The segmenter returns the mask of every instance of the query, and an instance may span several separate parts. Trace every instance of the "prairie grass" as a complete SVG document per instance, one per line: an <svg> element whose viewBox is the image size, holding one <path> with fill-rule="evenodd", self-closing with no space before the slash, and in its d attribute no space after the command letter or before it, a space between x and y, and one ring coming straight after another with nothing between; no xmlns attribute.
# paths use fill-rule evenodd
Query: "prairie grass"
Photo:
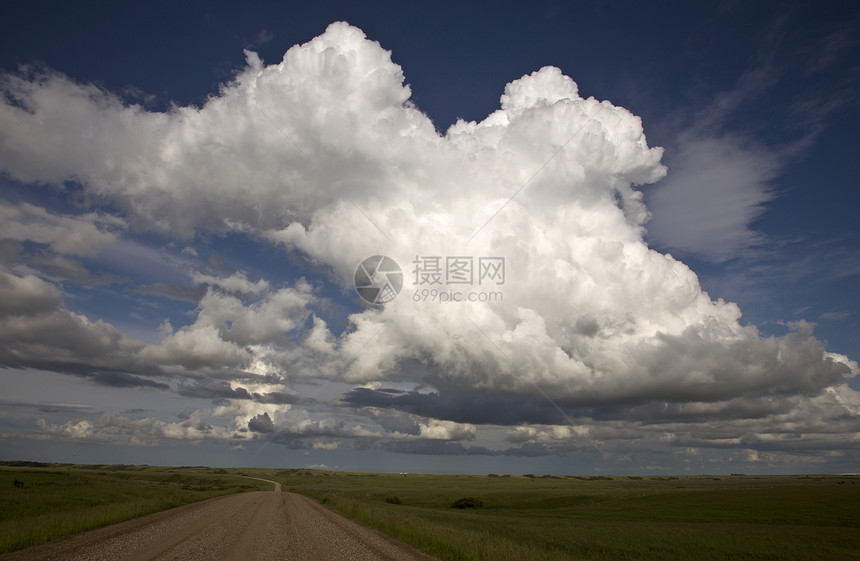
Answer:
<svg viewBox="0 0 860 561"><path fill-rule="evenodd" d="M57 465L45 467L0 466L0 553L19 549L110 524L220 495L248 490L272 489L270 484L203 468L188 469L141 466L84 466Z"/></svg>
<svg viewBox="0 0 860 561"><path fill-rule="evenodd" d="M860 476L731 476L673 477L398 475L318 471L305 469L214 469L203 467L100 466L58 465L37 467L0 466L0 552L13 550L100 526L222 494L272 488L264 482L246 479L243 475L280 481L284 491L300 492L445 561L682 560L836 561L860 558ZM483 504L480 508L454 509L451 504L467 496Z"/></svg>
<svg viewBox="0 0 860 561"><path fill-rule="evenodd" d="M446 561L535 560L835 560L860 558L860 478L832 476L633 478L448 476L314 473L305 470L281 479L284 488L309 495L358 520ZM482 500L483 508L451 509L452 502L467 495ZM387 503L385 498L396 494L402 504Z"/></svg>

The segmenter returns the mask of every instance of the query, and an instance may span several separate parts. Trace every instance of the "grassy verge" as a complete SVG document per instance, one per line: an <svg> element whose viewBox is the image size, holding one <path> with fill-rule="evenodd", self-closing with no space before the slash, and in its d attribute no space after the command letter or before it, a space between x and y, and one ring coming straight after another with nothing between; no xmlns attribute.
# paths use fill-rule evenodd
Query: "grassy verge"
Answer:
<svg viewBox="0 0 860 561"><path fill-rule="evenodd" d="M309 495L358 520L444 560L482 561L527 559L542 560L580 559L585 560L837 560L860 559L860 477L791 477L591 478L557 477L550 478L508 477L342 474L303 470L280 474L284 488ZM478 498L484 506L478 509L451 509L451 502L466 496Z"/></svg>
<svg viewBox="0 0 860 561"><path fill-rule="evenodd" d="M250 490L270 490L272 485L236 475L236 470L216 470L208 468L167 468L144 466L100 466L54 465L39 467L24 467L20 465L6 465L0 467L0 554L159 511L226 494Z"/></svg>

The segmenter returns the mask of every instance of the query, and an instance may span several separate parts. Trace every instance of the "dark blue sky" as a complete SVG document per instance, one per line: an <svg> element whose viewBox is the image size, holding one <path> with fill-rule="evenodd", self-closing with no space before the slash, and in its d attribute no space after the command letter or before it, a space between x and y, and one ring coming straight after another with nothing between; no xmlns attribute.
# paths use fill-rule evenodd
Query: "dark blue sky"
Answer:
<svg viewBox="0 0 860 561"><path fill-rule="evenodd" d="M506 84L546 66L554 66L578 83L580 96L608 100L641 118L649 147L662 146L669 174L663 181L639 187L652 217L645 225L647 245L687 263L711 298L739 303L743 324L756 326L763 337L786 335L801 321L817 324L814 334L831 351L860 361L860 231L857 226L860 118L860 10L854 2L534 2L517 6L477 3L328 2L313 5L291 2L222 3L185 1L169 2L8 3L0 9L0 73L33 79L58 72L76 84L92 84L148 111L170 113L185 106L203 107L246 67L245 49L258 53L265 66L279 63L287 50L321 35L333 21L346 21L380 44L402 68L415 106L430 118L441 136L459 119L479 122L498 109ZM321 302L290 334L292 345L322 317L336 338L350 331L349 316L364 310L349 289L337 283L338 264L321 256L261 242L261 232L198 230L190 238L152 227L138 227L121 200L95 196L82 179L70 175L61 189L16 177L10 164L0 177L0 199L14 206L25 202L55 215L82 217L91 210L126 219L133 226L99 225L122 238L98 255L73 263L46 252L43 238L14 233L4 249L9 272L33 274L62 291L65 311L108 323L127 336L154 346L166 319L174 331L198 322L208 278L236 276L273 287L309 280ZM351 463L345 448L338 448L335 459L315 456L313 461L374 468L365 455ZM243 303L262 311L265 289ZM156 375L167 381L176 373L163 361ZM552 470L566 464L561 452L543 465ZM677 460L658 455L647 460L678 468ZM433 455L432 469L444 470L446 453ZM332 442L317 439L311 453L319 456ZM142 377L137 365L125 365L116 369ZM81 378L91 384L98 365ZM9 108L18 103L3 87ZM391 383L406 383L410 376L397 375ZM431 375L422 382L439 391ZM54 419L57 428L75 419ZM415 412L393 406L399 416ZM15 399L33 399L24 389ZM420 384L399 389L422 392ZM6 361L8 368L29 366ZM51 456L44 447L33 454Z"/></svg>
<svg viewBox="0 0 860 561"><path fill-rule="evenodd" d="M21 65L44 65L82 82L92 82L156 111L189 104L201 105L244 64L243 48L255 49L266 63L276 63L290 46L308 41L333 21L348 21L393 53L393 60L403 67L415 103L442 132L459 118L478 121L498 107L498 96L506 82L550 64L577 80L582 95L608 99L642 117L649 144L668 148L664 161L671 167L679 134L695 127L719 96L740 90L738 107L708 126L719 134L734 133L779 155L782 164L770 186L775 195L752 225L769 239L763 255L714 267L707 260L694 267L712 293L741 303L749 319L757 324L775 318L771 307L758 311L763 298L774 302L779 320L794 320L793 311L810 305L819 313L852 313L834 326L822 321L820 332L841 351L858 359L860 302L852 278L834 280L821 266L844 267L841 260L860 260L856 215L860 195L855 187L860 167L856 153L860 142L858 9L853 2L720 2L698 3L670 2L539 2L523 6L446 3L407 6L398 2L336 3L257 2L250 6L211 2L85 3L32 2L5 6L0 40L0 67L13 72ZM774 259L782 268L809 258L809 252L821 253L827 264L812 264L798 276L772 270ZM732 283L739 267L758 287L754 294ZM685 261L696 262L697 254L684 253ZM834 251L839 263L826 259Z"/></svg>

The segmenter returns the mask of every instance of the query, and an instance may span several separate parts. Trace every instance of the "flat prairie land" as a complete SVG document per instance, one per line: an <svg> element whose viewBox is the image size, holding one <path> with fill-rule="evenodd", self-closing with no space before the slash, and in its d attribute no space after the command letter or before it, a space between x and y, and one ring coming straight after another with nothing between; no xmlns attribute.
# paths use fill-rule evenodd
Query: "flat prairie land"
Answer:
<svg viewBox="0 0 860 561"><path fill-rule="evenodd" d="M860 476L721 476L677 477L404 475L325 472L304 470L268 472L284 489L308 495L443 560L717 560L860 560ZM478 508L451 508L452 502L469 497L477 500Z"/></svg>
<svg viewBox="0 0 860 561"><path fill-rule="evenodd" d="M441 560L684 560L812 560L831 561L860 559L860 476L712 476L676 477L371 474L300 469L216 469L204 467L102 466L58 465L32 467L17 465L0 466L0 552L9 551L150 513L223 494L254 490L272 490L270 484L247 477L258 477L281 483L283 491L302 493Z"/></svg>
<svg viewBox="0 0 860 561"><path fill-rule="evenodd" d="M270 490L273 485L236 475L237 470L221 470L202 467L186 468L116 465L75 465L63 464L41 465L18 462L0 463L0 553L11 551L65 537L76 533L221 495L243 491Z"/></svg>

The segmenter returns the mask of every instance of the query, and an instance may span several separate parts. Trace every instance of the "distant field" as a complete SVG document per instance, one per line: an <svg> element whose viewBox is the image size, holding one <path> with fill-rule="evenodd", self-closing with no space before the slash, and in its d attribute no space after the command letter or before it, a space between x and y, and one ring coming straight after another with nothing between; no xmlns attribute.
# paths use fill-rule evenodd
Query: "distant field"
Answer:
<svg viewBox="0 0 860 561"><path fill-rule="evenodd" d="M568 477L393 475L358 474L301 470L283 470L268 472L288 490L308 494L349 515L444 560L697 560L860 560L860 477L823 476L629 477ZM481 508L453 509L452 502L470 496L484 504Z"/></svg>
<svg viewBox="0 0 860 561"><path fill-rule="evenodd" d="M284 490L306 494L445 561L536 560L815 560L828 561L860 559L860 476L771 476L677 477L400 475L329 472L301 469L234 469L59 465L32 467L0 465L0 553L213 496L245 490L268 490L272 486L240 476L260 477L281 482ZM466 497L465 505L481 504L480 508L451 508L452 503Z"/></svg>
<svg viewBox="0 0 860 561"><path fill-rule="evenodd" d="M168 468L144 466L88 466L59 464L36 467L7 462L0 464L0 553L14 550L162 510L225 494L249 490L270 490L272 485L236 475L240 470L221 470L206 468Z"/></svg>

